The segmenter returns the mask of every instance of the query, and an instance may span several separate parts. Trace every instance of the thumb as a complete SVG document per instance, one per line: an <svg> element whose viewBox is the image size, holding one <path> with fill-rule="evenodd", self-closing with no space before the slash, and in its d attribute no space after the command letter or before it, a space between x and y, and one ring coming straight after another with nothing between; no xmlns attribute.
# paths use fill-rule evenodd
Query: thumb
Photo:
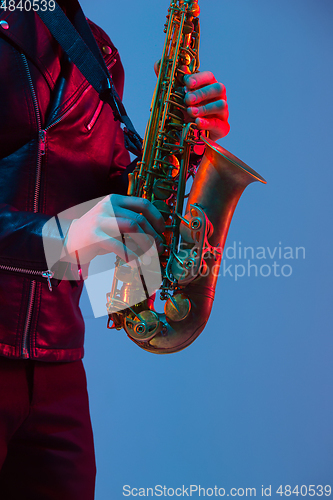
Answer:
<svg viewBox="0 0 333 500"><path fill-rule="evenodd" d="M160 59L154 63L154 70L157 77L159 72L160 67L161 59Z"/></svg>

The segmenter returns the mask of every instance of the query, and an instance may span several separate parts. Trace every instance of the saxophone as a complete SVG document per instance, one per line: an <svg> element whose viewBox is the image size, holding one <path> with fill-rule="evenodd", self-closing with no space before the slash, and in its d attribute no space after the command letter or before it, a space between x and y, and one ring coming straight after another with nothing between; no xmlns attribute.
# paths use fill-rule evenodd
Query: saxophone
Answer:
<svg viewBox="0 0 333 500"><path fill-rule="evenodd" d="M160 354L180 351L193 342L203 330L208 320L213 304L216 284L224 246L232 216L240 196L247 185L255 181L266 182L261 176L218 144L199 134L194 123L184 123L184 76L198 71L200 33L198 0L171 0L164 31L166 35L156 86L153 97L150 116L144 137L142 158L129 176L128 195L141 197L150 200L162 214L165 220L164 251L160 258L162 282L159 292L160 299L164 304L164 312L156 312L154 304L155 297L148 294L146 287L140 294L141 273L117 257L111 292L107 294L108 328L124 329L131 340L144 350ZM199 143L205 144L205 152L198 169L194 159L194 149ZM185 194L186 183L191 176L193 181L189 195ZM188 201L184 211L184 202L187 195Z"/></svg>

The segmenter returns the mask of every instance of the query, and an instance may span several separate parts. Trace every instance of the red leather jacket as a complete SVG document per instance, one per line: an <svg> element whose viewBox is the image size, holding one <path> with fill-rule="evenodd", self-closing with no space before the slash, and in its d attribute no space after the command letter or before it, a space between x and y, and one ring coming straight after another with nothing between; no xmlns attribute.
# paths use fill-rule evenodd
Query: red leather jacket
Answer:
<svg viewBox="0 0 333 500"><path fill-rule="evenodd" d="M74 65L65 58L60 47L34 12L0 11L0 272L0 355L16 358L24 357L46 361L68 361L80 359L83 355L84 323L78 304L83 284L66 280L54 281L50 292L47 277L42 276L47 269L42 238L42 229L45 222L53 216L75 205L119 190L119 176L129 162L129 156L124 147L123 134L108 105L102 104L97 95ZM93 33L109 67L118 93L123 94L123 69L116 49L101 29L90 23ZM58 234L48 234L57 244Z"/></svg>

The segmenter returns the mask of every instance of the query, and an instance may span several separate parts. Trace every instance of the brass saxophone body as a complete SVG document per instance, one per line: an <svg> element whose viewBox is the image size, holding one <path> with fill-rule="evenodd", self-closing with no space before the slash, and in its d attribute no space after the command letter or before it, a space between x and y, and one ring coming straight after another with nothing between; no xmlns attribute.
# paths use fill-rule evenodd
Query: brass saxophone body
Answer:
<svg viewBox="0 0 333 500"><path fill-rule="evenodd" d="M160 257L162 280L160 291L160 299L165 302L164 313L155 312L154 299L139 293L139 273L117 258L112 290L107 296L110 328L124 329L131 340L147 351L158 353L170 353L182 350L194 341L205 327L211 311L224 246L232 216L239 198L247 185L255 181L265 182L261 176L222 147L205 137L200 137L194 123L184 123L184 75L196 73L199 67L199 46L200 36L198 0L171 0L165 27L166 37L149 119L144 138L142 159L129 177L128 194L148 199L160 210L166 222L164 253ZM205 142L205 152L198 170L191 160L193 151L198 142ZM184 212L185 189L187 181L190 177L194 179Z"/></svg>

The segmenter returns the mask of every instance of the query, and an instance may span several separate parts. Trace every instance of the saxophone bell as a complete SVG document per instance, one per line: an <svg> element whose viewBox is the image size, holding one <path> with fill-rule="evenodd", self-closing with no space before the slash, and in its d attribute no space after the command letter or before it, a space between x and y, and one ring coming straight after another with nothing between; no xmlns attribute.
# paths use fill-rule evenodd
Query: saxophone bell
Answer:
<svg viewBox="0 0 333 500"><path fill-rule="evenodd" d="M205 254L203 259L204 265L196 277L166 302L164 314L156 313L162 326L159 332L148 341L141 342L138 338L132 340L144 350L160 354L177 352L187 347L198 337L205 327L212 309L223 250L231 220L238 201L245 188L253 182L266 183L265 179L243 162L216 143L206 138L202 138L206 145L205 152L194 180L187 205L187 212L192 207L199 206L212 224L213 231L208 238L209 231L206 232L210 251ZM190 246L187 224L182 223L180 227L180 233L185 236L186 245Z"/></svg>

